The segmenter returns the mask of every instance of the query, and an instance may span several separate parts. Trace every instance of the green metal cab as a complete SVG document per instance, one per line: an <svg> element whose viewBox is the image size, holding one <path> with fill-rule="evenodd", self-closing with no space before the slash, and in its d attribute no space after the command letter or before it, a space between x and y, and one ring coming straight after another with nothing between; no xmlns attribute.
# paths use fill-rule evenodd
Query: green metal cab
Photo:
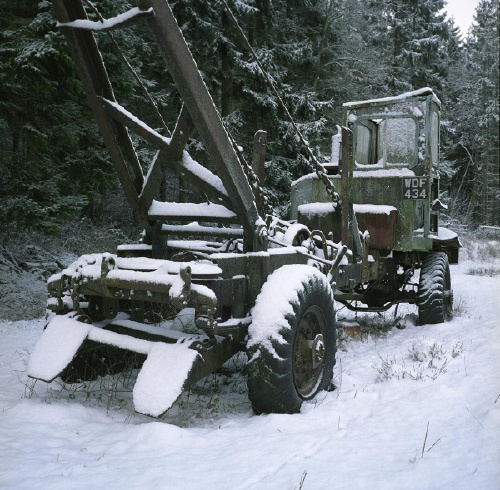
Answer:
<svg viewBox="0 0 500 490"><path fill-rule="evenodd" d="M396 302L416 302L417 286L409 281L415 271L421 268L427 254L445 252L450 263L458 262L459 241L457 234L439 225L440 210L447 208L439 199L439 143L440 101L429 87L394 97L347 103L343 104L343 126L337 135L333 137L331 161L326 165L330 180L339 192L340 202L332 202L321 179L315 174L307 175L292 183L291 206L291 218L313 230L319 230L333 243L341 243L353 252L346 256L346 263L341 265L335 274L337 301L349 301L352 309L386 309ZM364 305L359 308L354 305L358 302Z"/></svg>

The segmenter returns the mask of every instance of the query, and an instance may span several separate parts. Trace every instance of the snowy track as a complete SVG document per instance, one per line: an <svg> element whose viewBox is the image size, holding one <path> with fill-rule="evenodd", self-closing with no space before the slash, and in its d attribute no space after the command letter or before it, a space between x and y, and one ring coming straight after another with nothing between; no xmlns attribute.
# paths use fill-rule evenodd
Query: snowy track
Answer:
<svg viewBox="0 0 500 490"><path fill-rule="evenodd" d="M0 322L0 489L72 488L265 489L434 489L457 488L500 489L500 332L500 277L465 275L472 263L463 263L451 269L456 304L460 304L460 316L445 324L416 327L410 324L403 330L393 329L383 337L347 341L338 353L334 376L338 389L330 393L321 393L313 403L304 404L301 415L252 416L242 373L233 369L200 384L180 399L164 419L158 421L131 412L131 392L121 393L121 380L80 388L77 392L61 391L58 384L36 383L30 396L31 381L25 375L28 354L43 329L43 321Z"/></svg>

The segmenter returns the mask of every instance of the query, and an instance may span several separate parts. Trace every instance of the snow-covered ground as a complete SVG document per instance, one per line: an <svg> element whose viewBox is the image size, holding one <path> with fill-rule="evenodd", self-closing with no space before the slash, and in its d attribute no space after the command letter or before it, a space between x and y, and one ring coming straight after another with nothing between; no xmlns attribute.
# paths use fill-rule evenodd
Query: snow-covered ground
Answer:
<svg viewBox="0 0 500 490"><path fill-rule="evenodd" d="M496 242L496 258L473 253L451 269L457 316L448 324L414 326L415 307L399 308L398 315L407 328L341 341L334 373L336 391L321 393L313 402L304 404L300 415L252 415L243 373L244 355L229 362L223 371L199 383L180 398L165 416L158 420L133 413L131 391L136 373L111 377L78 387L30 381L25 374L28 357L44 326L43 319L17 322L0 321L0 489L152 488L184 489L206 488L213 489L500 489L500 261Z"/></svg>

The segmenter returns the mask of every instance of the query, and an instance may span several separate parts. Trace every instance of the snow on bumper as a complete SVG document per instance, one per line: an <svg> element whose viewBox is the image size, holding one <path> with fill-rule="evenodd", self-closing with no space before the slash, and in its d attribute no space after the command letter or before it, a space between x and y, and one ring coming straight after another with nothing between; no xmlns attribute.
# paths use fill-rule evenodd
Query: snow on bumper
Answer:
<svg viewBox="0 0 500 490"><path fill-rule="evenodd" d="M63 316L57 316L50 322L35 346L28 363L28 376L48 382L56 378L71 362L85 339L146 355L148 355L139 374L133 392L134 407L140 413L158 417L171 407L181 393L193 365L199 355L195 350L189 348L190 342L171 344L140 339L106 330L78 321L73 313Z"/></svg>

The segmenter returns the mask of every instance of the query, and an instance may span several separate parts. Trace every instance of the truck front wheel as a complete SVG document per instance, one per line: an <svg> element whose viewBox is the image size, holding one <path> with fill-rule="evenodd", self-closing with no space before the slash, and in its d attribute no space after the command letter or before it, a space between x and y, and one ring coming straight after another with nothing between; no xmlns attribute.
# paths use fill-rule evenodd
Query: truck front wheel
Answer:
<svg viewBox="0 0 500 490"><path fill-rule="evenodd" d="M258 297L252 314L253 320L249 332L248 350L249 360L247 367L249 397L255 413L299 413L303 401L313 398L319 391L326 389L330 386L335 361L336 339L334 302L331 288L324 275L311 266L283 266L270 276Z"/></svg>
<svg viewBox="0 0 500 490"><path fill-rule="evenodd" d="M449 264L447 255L443 252L432 252L427 254L422 263L417 298L418 311L420 324L436 324L451 319L453 302Z"/></svg>

